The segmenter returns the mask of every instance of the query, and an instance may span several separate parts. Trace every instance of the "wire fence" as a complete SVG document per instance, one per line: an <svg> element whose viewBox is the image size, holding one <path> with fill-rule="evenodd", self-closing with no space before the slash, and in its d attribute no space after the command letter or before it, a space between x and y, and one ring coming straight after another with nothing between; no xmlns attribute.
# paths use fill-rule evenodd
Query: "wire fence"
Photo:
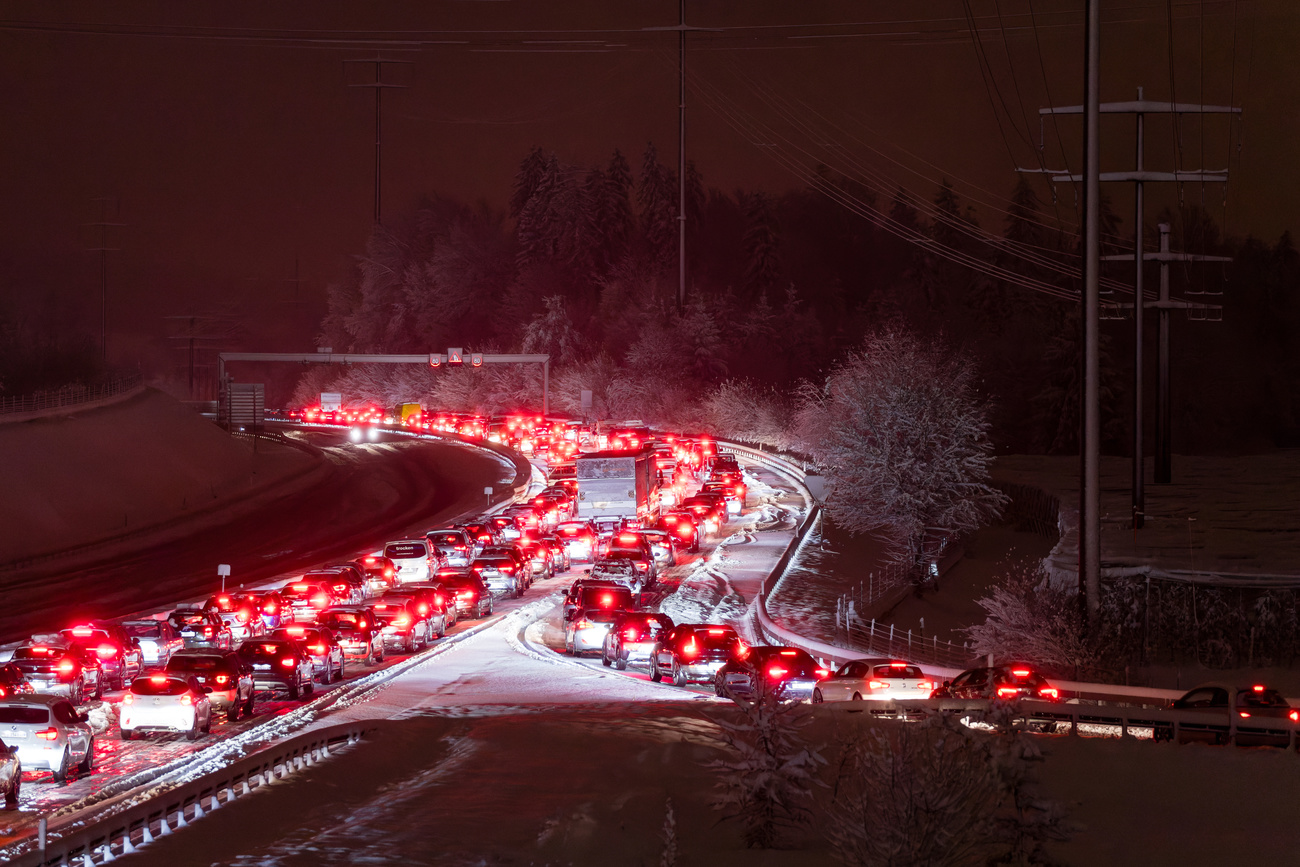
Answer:
<svg viewBox="0 0 1300 867"><path fill-rule="evenodd" d="M958 644L948 641L940 641L936 635L928 636L908 630L897 629L893 624L879 624L874 620L864 622L854 617L848 617L841 633L846 639L848 644L873 655L900 659L915 663L958 669L968 668L975 660L975 654L968 643Z"/></svg>
<svg viewBox="0 0 1300 867"><path fill-rule="evenodd" d="M100 384L90 385L68 385L55 390L37 392L30 395L11 397L0 397L0 415L35 412L84 404L112 397L132 391L142 384L141 373L133 373Z"/></svg>

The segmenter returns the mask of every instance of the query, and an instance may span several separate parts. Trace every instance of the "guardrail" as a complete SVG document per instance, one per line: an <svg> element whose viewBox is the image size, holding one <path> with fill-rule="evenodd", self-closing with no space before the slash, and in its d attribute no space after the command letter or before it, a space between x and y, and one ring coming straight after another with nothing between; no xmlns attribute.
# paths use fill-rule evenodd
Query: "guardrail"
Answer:
<svg viewBox="0 0 1300 867"><path fill-rule="evenodd" d="M352 723L317 730L300 735L232 763L218 770L172 788L83 827L74 827L81 821L74 815L67 817L65 832L60 825L51 828L43 846L10 860L12 867L43 867L76 863L84 867L108 862L173 831L204 815L279 779L328 758L334 751L357 742L375 728L374 724Z"/></svg>
<svg viewBox="0 0 1300 867"><path fill-rule="evenodd" d="M37 412L88 403L127 393L142 386L142 376L138 372L102 384L90 386L79 385L63 387L55 390L40 392L30 395L16 397L0 398L0 415Z"/></svg>

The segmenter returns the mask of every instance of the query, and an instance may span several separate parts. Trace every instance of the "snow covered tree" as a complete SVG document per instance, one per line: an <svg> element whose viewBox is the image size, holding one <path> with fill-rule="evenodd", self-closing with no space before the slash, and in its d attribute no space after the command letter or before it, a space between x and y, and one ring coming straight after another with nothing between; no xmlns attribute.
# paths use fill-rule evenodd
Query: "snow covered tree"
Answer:
<svg viewBox="0 0 1300 867"><path fill-rule="evenodd" d="M577 333L565 308L564 299L559 296L550 296L544 299L545 311L534 317L525 330L522 342L522 352L529 354L549 354L553 365L558 365L577 359L582 337Z"/></svg>
<svg viewBox="0 0 1300 867"><path fill-rule="evenodd" d="M819 750L808 744L801 731L813 720L809 706L784 700L761 679L754 697L731 696L740 712L739 718L718 715L713 719L722 729L724 739L735 752L732 756L711 761L708 766L718 774L716 808L742 821L744 842L751 848L771 848L779 843L784 831L807 823L812 816L804 802L810 800L821 767L826 763Z"/></svg>
<svg viewBox="0 0 1300 867"><path fill-rule="evenodd" d="M820 387L804 387L796 417L796 436L828 477L827 509L838 525L854 533L882 531L894 541L897 559L920 573L925 564L927 538L971 531L998 515L1007 498L988 483L992 452L985 409L974 388L975 364L936 340L926 341L911 332L888 330L872 335L832 371Z"/></svg>
<svg viewBox="0 0 1300 867"><path fill-rule="evenodd" d="M637 190L637 199L640 210L642 228L651 261L665 268L675 260L678 239L676 175L658 160L655 146L650 142L645 152Z"/></svg>
<svg viewBox="0 0 1300 867"><path fill-rule="evenodd" d="M744 241L748 258L745 275L746 283L754 294L760 294L772 288L780 276L779 240L776 219L767 195L760 191L749 196L746 209L747 225Z"/></svg>

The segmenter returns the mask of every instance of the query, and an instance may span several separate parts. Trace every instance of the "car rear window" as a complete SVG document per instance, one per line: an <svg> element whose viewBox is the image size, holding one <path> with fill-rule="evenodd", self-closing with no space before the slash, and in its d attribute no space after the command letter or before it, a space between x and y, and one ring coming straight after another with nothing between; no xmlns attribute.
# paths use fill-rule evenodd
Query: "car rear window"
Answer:
<svg viewBox="0 0 1300 867"><path fill-rule="evenodd" d="M385 556L394 560L423 558L427 556L427 552L422 544L416 543L402 543L398 544L390 544L385 547Z"/></svg>
<svg viewBox="0 0 1300 867"><path fill-rule="evenodd" d="M589 608L618 609L632 606L632 594L626 588L583 588L580 607Z"/></svg>
<svg viewBox="0 0 1300 867"><path fill-rule="evenodd" d="M453 546L463 544L464 540L459 534L451 533L441 533L439 534L433 534L428 537L431 542L436 545L440 545Z"/></svg>
<svg viewBox="0 0 1300 867"><path fill-rule="evenodd" d="M166 671L209 671L227 667L223 658L210 656L173 656L166 667Z"/></svg>
<svg viewBox="0 0 1300 867"><path fill-rule="evenodd" d="M274 642L254 640L243 643L239 650L239 655L256 658L268 658L292 654L291 646L285 642Z"/></svg>
<svg viewBox="0 0 1300 867"><path fill-rule="evenodd" d="M716 648L722 648L737 640L738 636L733 629L712 627L694 630L695 639L707 647Z"/></svg>
<svg viewBox="0 0 1300 867"><path fill-rule="evenodd" d="M49 709L44 707L13 706L0 705L0 724L17 724L34 725L47 724L50 720Z"/></svg>
<svg viewBox="0 0 1300 867"><path fill-rule="evenodd" d="M879 665L874 667L874 676L884 678L921 678L924 676L921 670L915 666L901 666Z"/></svg>
<svg viewBox="0 0 1300 867"><path fill-rule="evenodd" d="M201 613L174 613L168 617L172 623L181 626L186 626L201 625L207 622L207 616Z"/></svg>
<svg viewBox="0 0 1300 867"><path fill-rule="evenodd" d="M171 696L183 694L190 690L188 683L178 678L157 678L153 676L139 677L131 684L130 691L138 695L151 696Z"/></svg>
<svg viewBox="0 0 1300 867"><path fill-rule="evenodd" d="M140 638L156 638L161 637L162 631L161 622L140 623L128 622L123 624L123 627L129 636Z"/></svg>
<svg viewBox="0 0 1300 867"><path fill-rule="evenodd" d="M1288 707L1287 701L1275 690L1266 689L1261 691L1247 690L1241 690L1238 695L1238 704L1245 707L1263 708L1276 707Z"/></svg>

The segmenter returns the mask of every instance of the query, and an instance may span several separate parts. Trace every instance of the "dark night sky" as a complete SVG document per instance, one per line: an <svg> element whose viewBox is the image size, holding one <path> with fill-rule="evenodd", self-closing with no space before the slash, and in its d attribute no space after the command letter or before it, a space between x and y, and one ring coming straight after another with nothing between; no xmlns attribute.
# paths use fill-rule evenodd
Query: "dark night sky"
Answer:
<svg viewBox="0 0 1300 867"><path fill-rule="evenodd" d="M261 336L259 348L302 348L312 333L322 290L363 247L372 216L373 90L347 87L373 73L342 61L376 54L414 62L384 74L410 87L385 91L384 213L393 218L430 192L504 207L516 166L529 147L539 144L572 164L604 161L617 146L637 165L647 140L655 140L665 163L676 163L676 35L637 32L676 21L677 4L666 0L504 2L283 3L4 3L0 18L0 178L0 292L45 298L53 313L97 325L99 270L89 223L100 218L94 196L120 196L122 228L110 230L111 360L128 364L147 356L165 315L211 309L224 301L295 326L291 347ZM969 0L993 84L986 85L963 2L688 0L688 21L725 30L692 36L691 71L739 117L768 124L802 163L833 159L930 198L941 176L953 180L964 200L979 203L983 225L1001 230L995 209L1014 185L1013 164L1037 165L1038 107L1080 102L1081 0ZM1205 189L1206 207L1233 234L1253 233L1270 241L1294 223L1299 72L1300 4L1288 0L1174 3L1172 29L1165 2L1104 2L1103 99L1130 99L1140 84L1152 99L1170 98L1171 34L1177 99L1243 105L1245 124L1183 122L1181 166L1232 167L1226 213L1220 188ZM688 150L711 187L783 190L802 185L758 142L740 133L691 93ZM1172 168L1176 153L1167 117L1148 120L1147 168ZM1132 165L1132 121L1105 122L1106 168ZM1078 121L1064 121L1060 144L1049 126L1045 164L1079 166ZM1058 213L1073 220L1074 193L1062 187ZM1131 232L1127 189L1110 191ZM1149 192L1149 218L1169 198ZM1202 188L1188 184L1182 195L1199 202ZM303 279L293 306L295 261Z"/></svg>

